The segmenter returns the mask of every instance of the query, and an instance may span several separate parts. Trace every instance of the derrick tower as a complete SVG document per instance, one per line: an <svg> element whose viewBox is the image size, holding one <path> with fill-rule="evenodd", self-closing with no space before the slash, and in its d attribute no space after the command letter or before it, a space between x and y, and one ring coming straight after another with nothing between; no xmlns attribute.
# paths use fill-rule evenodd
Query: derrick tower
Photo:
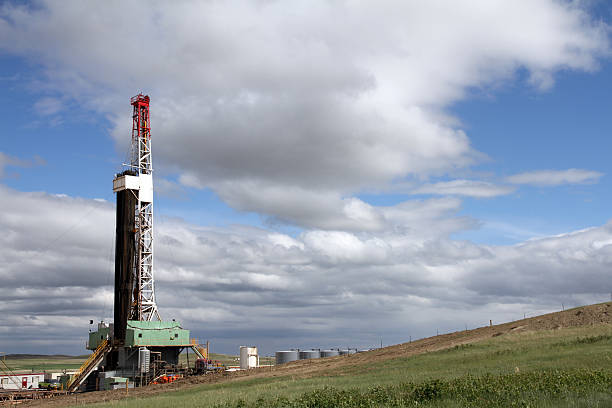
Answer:
<svg viewBox="0 0 612 408"><path fill-rule="evenodd" d="M136 213L135 227L137 246L136 260L134 297L130 313L130 319L144 321L161 320L157 308L155 300L153 268L153 190L152 175L151 134L149 111L149 97L140 94L130 99L133 107L133 115L131 155L131 161L130 168L137 172L140 183Z"/></svg>
<svg viewBox="0 0 612 408"><path fill-rule="evenodd" d="M151 131L149 109L150 97L139 93L130 100L133 108L130 160L125 171L116 175L113 181L113 191L117 193L116 257L115 264L115 329L121 332L127 320L144 321L161 320L155 300L153 262L153 194L151 140Z"/></svg>
<svg viewBox="0 0 612 408"><path fill-rule="evenodd" d="M153 192L151 142L151 130L149 110L150 97L139 93L130 100L133 113L130 158L125 170L115 175L113 181L113 190L116 194L116 233L114 322L109 324L101 321L95 331L90 330L87 348L93 352L73 377L66 382L66 389L73 392L81 386L87 389L112 389L119 386L125 386L127 379L140 385L147 385L156 378L167 368L175 369L179 362L179 354L186 348L191 348L198 357L204 359L203 348L189 338L189 330L183 329L177 320L161 321L155 299L153 265Z"/></svg>

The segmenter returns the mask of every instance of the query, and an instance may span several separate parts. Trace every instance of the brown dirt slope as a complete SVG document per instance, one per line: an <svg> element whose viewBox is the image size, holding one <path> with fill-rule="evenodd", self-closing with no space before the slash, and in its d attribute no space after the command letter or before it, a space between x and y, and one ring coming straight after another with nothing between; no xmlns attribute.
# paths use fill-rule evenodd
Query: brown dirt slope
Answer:
<svg viewBox="0 0 612 408"><path fill-rule="evenodd" d="M189 388L201 384L228 381L237 381L248 378L278 377L291 376L295 378L303 378L317 376L337 375L356 366L392 359L445 349L458 345L476 342L509 333L535 331L604 324L612 324L612 302L585 306L502 324L483 327L471 330L449 333L423 339L408 343L404 343L350 356L333 357L322 359L297 361L272 368L268 367L239 372L227 373L186 378L171 384L163 384L128 391L130 397L145 397L169 391ZM126 397L124 389L113 391L104 391L60 397L42 402L32 401L23 406L61 407L76 404L91 403L121 399Z"/></svg>

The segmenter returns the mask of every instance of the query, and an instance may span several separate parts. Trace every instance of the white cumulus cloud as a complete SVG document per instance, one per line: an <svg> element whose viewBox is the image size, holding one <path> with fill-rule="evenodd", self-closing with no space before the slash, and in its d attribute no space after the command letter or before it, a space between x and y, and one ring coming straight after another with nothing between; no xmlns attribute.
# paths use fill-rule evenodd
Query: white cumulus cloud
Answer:
<svg viewBox="0 0 612 408"><path fill-rule="evenodd" d="M87 108L109 117L119 149L127 149L125 131L130 125L128 98L138 90L144 90L152 96L156 167L175 174L184 185L212 189L231 205L309 227L336 228L357 213L339 210L338 198L349 198L365 189L383 189L394 182L450 173L477 162L483 156L472 147L468 136L445 110L449 105L464 98L468 89L496 87L505 81L513 81L518 70L526 72L535 88L551 87L556 71L569 69L587 71L597 69L597 59L609 51L608 28L575 3L547 0L501 1L392 1L340 3L334 2L152 2L39 1L35 8L7 2L0 7L0 50L32 59L43 71L35 86L46 93L38 104L41 113L49 114L61 108L57 101L88 100ZM287 205L294 200L305 213L321 213L320 197L336 197L326 218L301 217ZM381 220L360 210L370 228L376 228ZM260 197L267 194L274 198L282 196L282 204Z"/></svg>

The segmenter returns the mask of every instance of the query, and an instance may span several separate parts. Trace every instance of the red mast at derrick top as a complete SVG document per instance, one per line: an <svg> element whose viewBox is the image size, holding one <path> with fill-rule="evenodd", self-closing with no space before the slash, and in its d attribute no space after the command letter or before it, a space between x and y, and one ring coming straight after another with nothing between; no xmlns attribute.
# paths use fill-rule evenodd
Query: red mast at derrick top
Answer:
<svg viewBox="0 0 612 408"><path fill-rule="evenodd" d="M148 106L150 101L150 97L148 95L144 95L140 93L140 94L137 95L131 98L131 104L133 105L137 103L142 103L147 105Z"/></svg>
<svg viewBox="0 0 612 408"><path fill-rule="evenodd" d="M151 153L150 139L151 135L149 109L149 105L150 99L148 95L139 94L131 98L131 104L133 107L132 145L131 152L131 169L136 171L140 174L151 174L152 170Z"/></svg>

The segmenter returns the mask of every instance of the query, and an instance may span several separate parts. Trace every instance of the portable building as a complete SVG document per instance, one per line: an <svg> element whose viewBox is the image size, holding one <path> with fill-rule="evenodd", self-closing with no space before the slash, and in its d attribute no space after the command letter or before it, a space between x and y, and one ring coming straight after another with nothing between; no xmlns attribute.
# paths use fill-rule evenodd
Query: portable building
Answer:
<svg viewBox="0 0 612 408"><path fill-rule="evenodd" d="M39 389L39 383L44 381L44 373L28 373L26 374L4 375L0 375L0 389L5 390Z"/></svg>

